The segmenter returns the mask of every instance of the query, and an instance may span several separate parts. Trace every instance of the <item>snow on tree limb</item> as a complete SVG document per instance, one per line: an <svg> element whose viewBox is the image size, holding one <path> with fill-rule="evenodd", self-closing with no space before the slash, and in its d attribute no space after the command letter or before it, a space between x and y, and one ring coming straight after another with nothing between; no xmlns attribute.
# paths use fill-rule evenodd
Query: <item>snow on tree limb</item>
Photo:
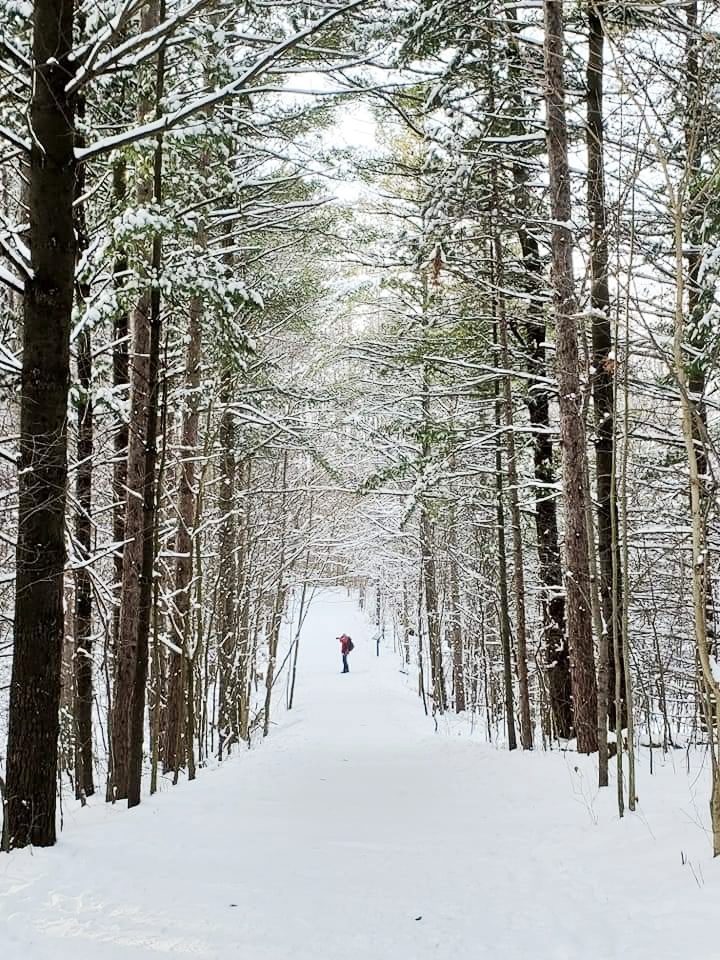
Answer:
<svg viewBox="0 0 720 960"><path fill-rule="evenodd" d="M139 4L135 2L127 4L125 10L117 15L87 55L86 59L66 88L68 93L73 92L97 76L106 72L113 68L134 68L157 52L159 42L163 41L179 27L197 13L211 4L213 0L193 0L186 9L167 19L151 29L129 39L110 52L103 58L98 59L102 49L112 37L117 35ZM136 51L138 53L125 62L124 58Z"/></svg>
<svg viewBox="0 0 720 960"><path fill-rule="evenodd" d="M0 282L21 294L24 294L24 282L14 274L2 266L0 264Z"/></svg>
<svg viewBox="0 0 720 960"><path fill-rule="evenodd" d="M260 56L253 64L238 77L216 90L195 99L185 106L158 119L136 127L124 133L101 139L82 149L76 150L76 159L82 162L127 144L168 132L189 118L223 101L244 91L261 74L284 54L338 18L367 4L369 0L354 0L349 3L331 11L307 27L274 45Z"/></svg>
<svg viewBox="0 0 720 960"><path fill-rule="evenodd" d="M0 124L0 138L5 140L25 152L29 153L30 149L30 145L29 141L25 140L12 130L6 126Z"/></svg>
<svg viewBox="0 0 720 960"><path fill-rule="evenodd" d="M32 275L29 258L29 251L20 240L16 233L6 227L0 234L0 251L12 264L20 274L26 278L30 278Z"/></svg>
<svg viewBox="0 0 720 960"><path fill-rule="evenodd" d="M0 38L0 51L4 52L12 61L18 67L24 70L30 71L32 69L30 60L23 55L22 51L17 48L14 43L3 34Z"/></svg>

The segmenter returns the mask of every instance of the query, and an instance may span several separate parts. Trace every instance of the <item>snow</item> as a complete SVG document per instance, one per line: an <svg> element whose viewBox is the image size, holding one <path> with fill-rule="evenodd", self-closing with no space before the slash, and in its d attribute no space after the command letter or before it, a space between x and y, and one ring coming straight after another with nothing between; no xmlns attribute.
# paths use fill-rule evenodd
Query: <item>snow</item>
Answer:
<svg viewBox="0 0 720 960"><path fill-rule="evenodd" d="M173 954L219 960L425 960L453 957L494 960L595 960L717 957L715 918L720 882L707 835L707 773L685 772L686 753L655 754L655 775L640 769L640 813L617 820L613 789L597 793L593 760L568 753L509 754L476 738L466 720L426 718L394 653L386 648L376 659L372 627L344 591L326 591L315 598L302 629L296 707L289 713L279 705L269 739L176 789L169 786L131 811L97 802L65 810L65 827L57 847L0 856L0 954L4 960L129 960ZM354 638L350 673L343 677L337 637L344 630Z"/></svg>
<svg viewBox="0 0 720 960"><path fill-rule="evenodd" d="M709 658L712 677L716 684L720 684L720 666L714 656L710 655Z"/></svg>

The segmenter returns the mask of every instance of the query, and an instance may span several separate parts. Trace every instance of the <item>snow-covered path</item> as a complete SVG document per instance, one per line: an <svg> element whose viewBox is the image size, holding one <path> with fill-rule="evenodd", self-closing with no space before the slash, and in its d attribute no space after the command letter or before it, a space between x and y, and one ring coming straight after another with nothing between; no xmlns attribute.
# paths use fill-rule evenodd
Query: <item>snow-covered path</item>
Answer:
<svg viewBox="0 0 720 960"><path fill-rule="evenodd" d="M9 960L131 960L170 953L219 960L459 960L580 960L680 960L716 960L720 953L714 932L720 883L683 774L666 770L650 793L647 814L618 823L612 814L612 796L597 798L591 786L592 767L559 755L508 755L464 737L436 731L405 684L391 652L375 659L367 625L352 601L335 591L314 604L304 627L296 709L280 716L268 741L216 770L201 771L199 781L166 791L131 811L99 803L66 813L65 831L57 848L0 857L0 959ZM336 635L345 629L356 642L349 675L342 676Z"/></svg>

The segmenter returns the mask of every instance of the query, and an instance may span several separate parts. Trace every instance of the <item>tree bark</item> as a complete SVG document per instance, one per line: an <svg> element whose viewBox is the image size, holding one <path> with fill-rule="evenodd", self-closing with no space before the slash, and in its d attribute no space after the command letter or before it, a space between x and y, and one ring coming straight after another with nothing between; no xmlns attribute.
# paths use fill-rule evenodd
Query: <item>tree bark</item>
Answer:
<svg viewBox="0 0 720 960"><path fill-rule="evenodd" d="M538 575L543 586L541 597L544 654L551 711L556 735L560 739L570 739L574 733L570 658L566 633L565 610L566 603L562 579L562 569L557 517L556 475L553 463L553 444L551 439L549 390L542 381L548 376L545 342L547 330L542 308L537 301L541 268L539 249L536 239L523 230L520 239L531 302L526 315L525 336L528 352L528 370L539 378L530 386L527 403L532 435L533 461L534 465L535 525L539 564Z"/></svg>
<svg viewBox="0 0 720 960"><path fill-rule="evenodd" d="M237 581L236 547L237 533L237 521L235 513L235 431L232 414L228 407L229 391L225 390L223 395L224 407L221 420L219 437L221 450L220 483L219 489L220 537L218 552L219 571L217 588L220 592L217 641L218 647L218 759L222 760L225 747L232 728L231 717L231 685L233 658L236 651Z"/></svg>
<svg viewBox="0 0 720 960"><path fill-rule="evenodd" d="M127 420L118 414L114 434L113 488L113 541L119 545L114 552L114 571L113 650L117 649L119 632L120 601L123 566L125 515L129 429ZM113 319L113 387L117 398L126 394L129 383L129 318L126 310L118 310ZM119 208L124 204L127 190L125 161L118 157L113 164L113 198ZM113 266L113 280L116 291L123 286L128 268L128 259L124 252L119 252Z"/></svg>
<svg viewBox="0 0 720 960"><path fill-rule="evenodd" d="M270 621L270 629L268 639L268 660L265 681L266 689L263 716L263 737L267 736L269 732L271 713L272 692L274 681L280 630L286 597L287 589L284 583L285 575L286 537L287 515L287 483L288 451L284 450L280 477L281 481L281 500L280 543L278 553L277 576L277 582Z"/></svg>
<svg viewBox="0 0 720 960"><path fill-rule="evenodd" d="M588 11L588 31L587 100L588 210L590 225L590 252L592 327L592 385L595 420L599 585L604 646L610 651L619 650L619 659L608 655L606 686L600 699L606 701L608 722L613 730L619 717L621 728L625 726L624 663L621 645L615 643L615 635L621 635L622 585L622 568L618 535L618 515L616 499L615 457L615 362L610 356L613 346L608 278L607 214L605 201L603 91L604 2L591 0ZM616 703L616 670L619 674L618 688L623 691L620 703Z"/></svg>
<svg viewBox="0 0 720 960"><path fill-rule="evenodd" d="M512 654L509 615L509 604L507 586L507 568L505 538L505 524L503 500L503 475L502 452L500 439L501 413L500 384L495 380L495 401L494 406L496 431L495 452L496 511L499 591L500 595L499 614L500 637L503 659L503 671L505 711L509 750L515 750L517 745L514 716L513 683L512 676ZM494 325L494 339L497 344L496 328Z"/></svg>
<svg viewBox="0 0 720 960"><path fill-rule="evenodd" d="M85 329L78 338L77 359L81 397L78 408L78 425L76 493L77 507L75 535L83 564L75 573L75 606L74 617L75 651L74 655L76 746L75 769L77 797L94 795L92 733L93 677L92 640L92 593L90 576L87 566L92 550L92 526L91 517L93 434L91 334Z"/></svg>
<svg viewBox="0 0 720 960"><path fill-rule="evenodd" d="M686 102L685 135L686 158L684 210L675 210L675 246L677 278L674 349L675 373L680 388L683 431L689 470L692 539L694 627L702 705L709 736L712 767L712 787L710 806L714 856L720 856L720 687L714 667L713 605L709 572L708 509L707 416L705 402L706 377L703 363L707 332L700 322L703 312L700 282L701 259L698 224L704 210L698 196L703 146L701 82L699 54L698 0L690 0L684 6L686 18ZM685 288L687 288L687 308L689 324L685 323ZM687 342L693 349L689 363L685 351ZM685 282L683 266L683 256L687 257L687 278Z"/></svg>
<svg viewBox="0 0 720 960"><path fill-rule="evenodd" d="M23 305L24 319L21 404L18 534L16 558L16 598L4 807L3 848L55 844L56 780L59 720L61 654L64 634L63 579L65 560L64 528L67 474L67 403L70 369L69 344L76 248L73 211L75 176L74 104L65 89L75 70L70 55L73 45L73 0L35 0L33 16L33 78L30 117L32 136L29 189L31 277L26 280Z"/></svg>
<svg viewBox="0 0 720 960"><path fill-rule="evenodd" d="M529 175L526 163L517 161L513 165L513 183L519 223L517 230L522 256L525 288L528 298L524 329L528 372L535 378L530 384L526 400L531 429L534 471L535 527L539 565L538 574L541 585L542 634L548 693L555 737L569 740L574 734L569 651L565 626L565 600L557 517L556 478L550 417L550 390L547 382L549 373L546 353L547 327L543 295L544 287L543 268L538 241L534 233L535 225L527 186ZM513 132L518 135L528 132L524 118L527 112L522 93L522 60L519 47L517 10L511 5L504 8L509 35L509 66L513 100L517 118L513 124Z"/></svg>
<svg viewBox="0 0 720 960"><path fill-rule="evenodd" d="M502 386L505 428L506 464L512 535L516 626L516 670L518 678L520 715L520 738L523 749L533 749L533 737L528 678L522 531L518 491L518 480L512 390L510 377L507 371L502 380ZM500 351L500 364L506 372L510 365L507 331L507 321L503 291L504 285L502 240L496 229L493 241L493 257L496 321ZM495 170L493 172L493 184L494 202L496 213L499 203Z"/></svg>
<svg viewBox="0 0 720 960"><path fill-rule="evenodd" d="M92 339L88 326L80 332L77 343L77 365L79 392L77 419L77 454L75 538L81 564L75 572L74 637L74 700L73 711L75 723L75 797L82 798L94 795L92 735L93 677L92 640L92 591L88 565L92 552L92 519L93 421L92 379ZM75 195L75 212L78 261L89 244L84 196L85 190L85 169L82 165L77 169ZM78 305L82 310L90 295L90 286L85 282L77 282ZM76 103L76 117L82 123L85 117L85 96L78 96ZM83 135L78 135L75 140L80 148L84 143ZM84 24L79 28L82 36Z"/></svg>
<svg viewBox="0 0 720 960"><path fill-rule="evenodd" d="M424 601L427 620L430 656L431 676L433 687L433 708L442 714L446 708L446 695L440 636L440 627L438 603L434 537L434 525L425 502L420 503L420 533L421 565Z"/></svg>
<svg viewBox="0 0 720 960"><path fill-rule="evenodd" d="M116 652L116 671L112 718L111 799L128 799L128 806L138 805L140 796L144 734L145 693L152 600L152 580L154 561L155 479L161 322L158 278L161 264L161 239L156 233L149 259L149 288L141 296L133 315L133 349L131 387L131 430L128 451L127 482L128 492L125 511L125 538L118 648ZM139 185L138 200L140 204L161 200L162 146L159 140L155 148L153 175ZM154 0L142 12L142 30L149 30L160 21L160 8ZM158 59L155 105L161 101L164 58L161 50ZM148 103L142 99L138 108L141 115L148 113Z"/></svg>
<svg viewBox="0 0 720 960"><path fill-rule="evenodd" d="M167 768L176 770L186 763L187 703L182 660L187 659L188 634L191 629L191 585L193 574L193 558L196 497L196 471L195 458L197 453L199 416L198 395L200 380L201 338L201 302L194 297L190 306L189 325L189 337L186 356L185 383L187 394L182 424L180 454L181 458L177 508L178 521L175 540L176 561L173 609L171 613L171 629L174 645L183 652L169 651L169 674L168 701L165 754Z"/></svg>
<svg viewBox="0 0 720 960"><path fill-rule="evenodd" d="M433 690L433 711L438 710L442 715L446 708L447 700L441 642L435 552L435 524L430 514L429 504L426 496L421 496L419 504L419 525L422 592L424 599L427 622L431 675ZM420 454L422 469L430 465L432 454L431 432L432 428L430 388L427 363L423 361L421 365L421 428L422 434ZM426 325L429 303L427 277L423 276L422 320Z"/></svg>
<svg viewBox="0 0 720 960"><path fill-rule="evenodd" d="M552 223L551 241L552 255L552 277L556 323L556 359L559 395L565 513L566 605L568 642L570 651L575 727L578 751L588 753L597 751L597 699L592 632L588 548L583 477L583 463L586 452L581 408L577 332L577 307L573 277L570 184L564 84L564 26L561 0L544 0L545 34L544 42L548 157Z"/></svg>
<svg viewBox="0 0 720 960"><path fill-rule="evenodd" d="M453 653L453 682L455 698L455 713L461 713L466 710L467 702L465 686L465 658L460 596L460 576L458 560L458 551L455 512L451 507L449 539L449 611ZM406 604L406 586L403 580L403 597ZM404 622L403 627L403 637L407 637L407 628Z"/></svg>

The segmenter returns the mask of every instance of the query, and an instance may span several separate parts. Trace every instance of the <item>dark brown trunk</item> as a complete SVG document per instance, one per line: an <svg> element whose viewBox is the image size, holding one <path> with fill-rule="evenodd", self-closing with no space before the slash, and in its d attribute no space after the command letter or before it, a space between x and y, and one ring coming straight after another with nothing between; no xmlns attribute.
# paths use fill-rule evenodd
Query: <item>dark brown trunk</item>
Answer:
<svg viewBox="0 0 720 960"><path fill-rule="evenodd" d="M583 473L585 442L581 409L577 331L577 305L575 296L572 257L573 246L564 81L564 49L562 0L544 0L545 26L545 70L548 160L552 224L552 276L556 322L556 359L559 396L565 513L566 605L568 642L570 651L574 714L578 751L586 753L597 751L597 699L592 632L589 563Z"/></svg>
<svg viewBox="0 0 720 960"><path fill-rule="evenodd" d="M112 717L112 755L110 796L114 800L127 798L130 807L140 803L145 711L145 691L147 676L154 558L155 480L161 327L159 283L155 282L140 298L133 315L133 350L131 384L131 430L128 449L127 483L128 491L125 512L125 539L119 632ZM153 177L143 182L138 191L139 203L161 202L162 145L160 140L155 148ZM161 238L155 234L149 259L150 277L159 277L161 265ZM154 2L145 7L142 18L143 30L151 29L161 16L158 4ZM164 60L162 50L157 59L156 105L161 101ZM139 111L144 115L147 102L140 102Z"/></svg>
<svg viewBox="0 0 720 960"><path fill-rule="evenodd" d="M91 796L94 792L92 737L93 675L92 642L92 592L90 576L87 566L92 550L91 500L92 496L93 419L91 384L92 368L90 330L83 330L78 339L77 356L80 397L78 408L78 427L76 492L77 508L75 527L76 542L82 564L75 573L75 604L74 619L75 653L74 657L76 746L75 768L77 796Z"/></svg>
<svg viewBox="0 0 720 960"><path fill-rule="evenodd" d="M249 741L250 688L252 680L254 653L254 641L251 624L251 584L254 571L250 534L252 515L252 500L249 494L252 482L252 459L246 459L240 463L237 469L239 486L245 494L245 508L242 514L242 524L238 537L239 542L236 554L237 592L237 651L235 655L237 666L233 671L232 682L233 686L231 704L232 702L233 736Z"/></svg>
<svg viewBox="0 0 720 960"><path fill-rule="evenodd" d="M187 650L191 626L191 594L196 504L196 462L199 418L198 395L200 380L201 336L201 305L199 299L194 298L190 306L189 329L185 375L187 398L182 424L180 454L181 461L177 505L178 522L175 539L176 560L173 608L171 612L171 633L174 644L181 652L170 651L168 666L169 675L166 741L164 759L167 768L175 770L185 765L187 753L186 737L188 700L186 696L186 681L190 679L189 673L183 669L183 661L187 659Z"/></svg>
<svg viewBox="0 0 720 960"><path fill-rule="evenodd" d="M433 689L433 708L441 713L445 711L447 703L446 688L442 655L435 552L435 523L430 515L428 502L424 497L419 504L420 523L421 576L427 621L431 674ZM421 387L422 393L421 407L423 438L421 448L421 459L423 464L429 464L432 456L431 443L429 439L431 432L431 405L427 366L423 362ZM427 289L424 297L427 303Z"/></svg>
<svg viewBox="0 0 720 960"><path fill-rule="evenodd" d="M287 588L284 584L286 574L285 567L287 511L287 485L288 451L284 450L280 476L282 494L280 500L280 542L278 551L277 582L272 610L268 640L268 660L265 681L266 690L263 717L263 736L267 736L269 732L272 695L275 673L280 629L286 597Z"/></svg>
<svg viewBox="0 0 720 960"><path fill-rule="evenodd" d="M161 334L160 287L154 284L150 296L150 329L149 396L142 494L142 563L139 598L140 608L137 620L137 667L134 679L130 731L130 762L128 786L128 805L132 807L140 803L144 733L146 687L148 670L149 638L152 611L153 577L155 554L155 478L157 455L157 434L159 399L159 367ZM154 275L159 275L161 266L161 239L156 235L153 244L152 264ZM160 145L156 151L156 185L159 179L158 165L161 161ZM160 195L156 190L156 201Z"/></svg>
<svg viewBox="0 0 720 960"><path fill-rule="evenodd" d="M427 622L434 710L443 713L446 708L446 694L440 635L439 607L438 603L434 537L434 526L425 503L420 504L420 536L422 580Z"/></svg>
<svg viewBox="0 0 720 960"><path fill-rule="evenodd" d="M533 737L528 680L523 552L514 423L512 389L510 377L507 372L503 377L502 386L505 429L506 469L512 533L516 624L516 668L519 690L520 738L523 749L532 749ZM503 257L501 236L496 232L493 241L493 255L494 306L500 351L499 364L505 371L509 370L510 361L507 332L507 319L505 307ZM493 170L493 189L495 212L497 213L499 203L496 174Z"/></svg>
<svg viewBox="0 0 720 960"><path fill-rule="evenodd" d="M496 509L499 604L498 616L501 646L503 658L503 683L505 710L509 750L516 749L517 743L515 726L512 669L512 648L511 644L507 582L507 568L505 538L505 525L503 495L503 473L502 452L500 439L501 415L500 384L496 378L494 386L495 394L494 410L496 431L495 454ZM494 341L497 345L497 327L493 324Z"/></svg>
<svg viewBox="0 0 720 960"><path fill-rule="evenodd" d="M92 479L93 435L92 368L92 346L90 329L86 328L80 333L77 343L77 362L79 393L77 417L77 454L75 538L81 564L75 572L74 637L74 691L75 747L75 791L78 798L94 795L92 736L93 674L92 643L92 591L88 565L92 551ZM84 197L85 189L85 168L81 165L76 172L75 208L78 260L89 244ZM79 282L77 291L79 308L82 310L90 295L89 283ZM85 97L79 95L76 106L76 114L79 121L85 121ZM84 146L84 138L78 134L77 141L79 147Z"/></svg>
<svg viewBox="0 0 720 960"><path fill-rule="evenodd" d="M133 339L131 363L131 402L130 421L132 428L129 437L127 468L127 497L125 507L125 547L123 553L123 570L119 630L115 661L115 676L112 712L112 729L111 800L127 799L130 767L130 730L134 683L139 654L140 632L141 579L143 570L143 542L142 538L144 503L145 438L148 432L149 411L150 351L149 294L142 297L133 315Z"/></svg>
<svg viewBox="0 0 720 960"><path fill-rule="evenodd" d="M225 390L223 395L224 407L220 427L221 467L220 472L219 505L221 519L218 558L220 566L217 588L220 592L218 631L218 759L223 760L223 751L231 729L230 702L232 665L237 639L237 594L236 543L237 521L234 513L235 483L235 432L232 414L227 405L229 401L229 391Z"/></svg>
<svg viewBox="0 0 720 960"><path fill-rule="evenodd" d="M123 570L123 542L125 527L125 509L127 474L127 458L129 435L128 423L124 417L119 415L116 422L114 438L113 491L113 539L117 546L114 553L114 570L113 649L117 648L119 629L120 596ZM124 309L115 314L113 321L113 387L118 400L125 397L129 383L129 317ZM113 198L119 209L124 205L126 197L126 166L123 158L117 158L113 165ZM114 287L118 290L124 285L128 266L128 258L123 252L116 257L113 270Z"/></svg>
<svg viewBox="0 0 720 960"><path fill-rule="evenodd" d="M518 237L523 258L524 280L528 303L524 327L528 372L535 377L528 390L527 405L531 429L534 471L535 525L539 565L538 574L541 585L542 634L548 693L555 737L565 739L573 737L572 691L569 654L565 626L565 601L557 519L556 478L550 417L550 391L547 383L549 374L546 353L547 327L545 314L543 269L538 241L534 235L527 184L529 176L528 166L520 161L512 164L516 206L519 212ZM526 111L521 92L522 61L517 34L517 12L512 5L504 8L511 40L509 54L514 103L518 116L513 125L513 132L518 135L529 132L523 120Z"/></svg>
<svg viewBox="0 0 720 960"><path fill-rule="evenodd" d="M70 368L69 343L76 250L73 210L75 180L74 141L74 105L65 90L74 69L69 59L73 43L73 0L35 0L33 18L33 79L29 121L32 128L29 197L32 277L26 281L24 300L24 333L21 390L21 423L14 649L10 693L3 841L4 848L53 845L56 838L56 773L58 744L61 658L64 632L63 575L65 560L64 528L67 474L67 402Z"/></svg>
<svg viewBox="0 0 720 960"><path fill-rule="evenodd" d="M455 699L455 713L461 713L466 710L467 702L465 686L465 658L461 611L460 580L457 547L456 518L452 512L450 524L449 551L449 613L453 655L453 680ZM407 638L407 623L403 622L403 637ZM403 581L403 596L405 605L406 585Z"/></svg>
<svg viewBox="0 0 720 960"><path fill-rule="evenodd" d="M603 21L604 3L590 3L588 12L589 48L587 71L587 103L588 209L590 225L590 247L592 330L592 383L595 423L599 583L604 645L610 651L619 650L619 659L616 664L614 656L607 655L607 684L602 696L607 699L607 716L611 728L615 730L618 713L623 721L625 716L624 692L620 705L615 703L616 669L620 674L619 690L625 690L624 667L621 645L614 640L621 635L622 589L622 571L619 542L615 479L615 408L614 377L615 363L610 354L613 346L608 279L608 253L604 174L603 61L604 34Z"/></svg>
<svg viewBox="0 0 720 960"><path fill-rule="evenodd" d="M525 328L529 371L539 379L530 386L527 403L531 427L534 470L535 524L539 564L538 575L542 585L541 602L543 626L543 643L549 698L555 735L566 740L573 736L572 688L565 619L565 602L557 518L556 481L551 434L549 391L545 383L548 373L545 344L547 332L543 309L538 300L542 267L537 240L522 230L520 238L528 287L531 298Z"/></svg>

